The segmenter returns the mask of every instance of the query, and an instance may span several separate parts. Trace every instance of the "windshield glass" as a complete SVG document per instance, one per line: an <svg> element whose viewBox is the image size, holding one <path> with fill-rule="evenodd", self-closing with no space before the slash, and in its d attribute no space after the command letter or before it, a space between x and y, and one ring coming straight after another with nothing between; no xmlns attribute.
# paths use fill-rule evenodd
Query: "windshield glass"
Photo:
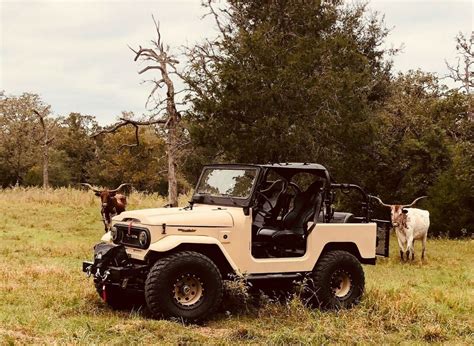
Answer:
<svg viewBox="0 0 474 346"><path fill-rule="evenodd" d="M247 199L250 195L256 175L256 169L252 168L238 168L234 169L224 168L225 169L217 168L206 168L203 173L202 177L196 191L197 194L224 197L231 196L229 197Z"/></svg>

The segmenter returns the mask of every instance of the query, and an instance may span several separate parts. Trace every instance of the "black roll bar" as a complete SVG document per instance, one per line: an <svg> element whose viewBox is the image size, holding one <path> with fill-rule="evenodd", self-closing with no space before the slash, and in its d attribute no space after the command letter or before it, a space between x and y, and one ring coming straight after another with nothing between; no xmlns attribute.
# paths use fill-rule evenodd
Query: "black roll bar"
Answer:
<svg viewBox="0 0 474 346"><path fill-rule="evenodd" d="M371 215L370 203L371 195L367 194L363 188L359 186L354 184L338 183L331 183L329 187L330 190L337 189L341 190L343 193L347 193L351 190L355 190L359 192L363 197L364 201L362 203L362 209L365 215L363 215L365 222L370 222L370 213ZM325 203L332 203L332 200L328 199L325 199ZM333 215L325 215L330 219ZM326 205L327 208L330 208L330 205ZM329 222L329 220L326 221Z"/></svg>

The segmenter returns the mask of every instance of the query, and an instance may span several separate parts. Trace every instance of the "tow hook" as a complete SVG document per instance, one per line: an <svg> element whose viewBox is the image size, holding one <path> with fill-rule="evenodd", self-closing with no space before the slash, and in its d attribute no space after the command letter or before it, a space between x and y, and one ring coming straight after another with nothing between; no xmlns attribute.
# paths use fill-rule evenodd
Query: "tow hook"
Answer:
<svg viewBox="0 0 474 346"><path fill-rule="evenodd" d="M92 265L91 265L87 267L86 270L86 276L89 278L90 277L92 273L91 274L92 269Z"/></svg>
<svg viewBox="0 0 474 346"><path fill-rule="evenodd" d="M105 270L103 275L102 276L98 267L97 270L94 276L96 277L94 278L100 279L102 283L106 281L107 277L110 275L110 271L109 270Z"/></svg>
<svg viewBox="0 0 474 346"><path fill-rule="evenodd" d="M130 278L125 278L122 283L121 287L123 288L121 289L126 289L129 279Z"/></svg>

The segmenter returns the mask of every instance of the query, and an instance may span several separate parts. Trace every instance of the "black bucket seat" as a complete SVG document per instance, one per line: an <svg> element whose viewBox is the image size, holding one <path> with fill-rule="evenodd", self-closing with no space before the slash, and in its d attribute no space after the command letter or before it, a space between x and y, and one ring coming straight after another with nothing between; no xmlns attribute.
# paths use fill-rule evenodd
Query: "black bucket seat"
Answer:
<svg viewBox="0 0 474 346"><path fill-rule="evenodd" d="M254 217L254 224L260 228L265 224L272 224L276 219L280 213L282 208L282 204L280 200L280 197L287 187L287 182L282 179L275 181L268 187L258 192L258 202L259 206L256 213Z"/></svg>
<svg viewBox="0 0 474 346"><path fill-rule="evenodd" d="M257 239L261 241L273 241L279 243L284 246L288 246L297 245L305 240L305 236L309 233L307 227L308 222L314 219L314 215L319 215L322 202L322 196L321 189L324 183L317 181L312 184L303 192L298 193L295 197L293 203L293 207L283 218L279 227L261 227L257 232Z"/></svg>

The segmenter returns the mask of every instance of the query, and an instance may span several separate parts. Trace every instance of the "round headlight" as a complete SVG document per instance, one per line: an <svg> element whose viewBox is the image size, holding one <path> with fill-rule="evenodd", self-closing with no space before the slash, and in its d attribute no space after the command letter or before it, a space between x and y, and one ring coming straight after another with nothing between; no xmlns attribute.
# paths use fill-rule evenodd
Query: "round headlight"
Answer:
<svg viewBox="0 0 474 346"><path fill-rule="evenodd" d="M119 237L119 232L118 230L114 225L111 229L111 235L113 242L114 242L118 241Z"/></svg>
<svg viewBox="0 0 474 346"><path fill-rule="evenodd" d="M148 236L146 231L141 231L139 235L139 241L140 245L144 247L145 246L147 245L148 240Z"/></svg>

